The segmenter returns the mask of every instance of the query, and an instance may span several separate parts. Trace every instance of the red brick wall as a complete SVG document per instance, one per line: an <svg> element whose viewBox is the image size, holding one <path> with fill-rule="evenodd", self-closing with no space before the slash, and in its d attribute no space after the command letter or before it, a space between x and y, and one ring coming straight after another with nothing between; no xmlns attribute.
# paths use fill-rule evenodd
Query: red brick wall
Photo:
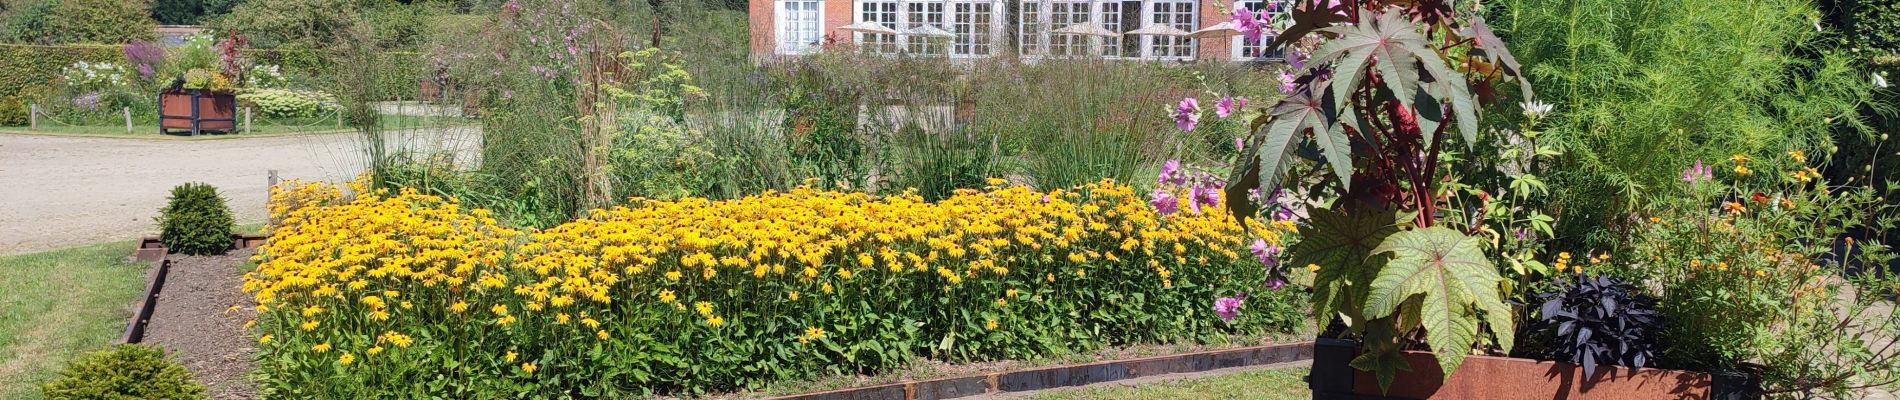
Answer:
<svg viewBox="0 0 1900 400"><path fill-rule="evenodd" d="M1198 60L1232 60L1232 54L1229 45L1233 41L1233 37L1210 37L1198 39ZM1231 15L1220 13L1221 6L1231 10L1233 4L1229 0L1201 0L1198 9L1200 16L1200 28L1209 27L1231 19Z"/></svg>
<svg viewBox="0 0 1900 400"><path fill-rule="evenodd" d="M853 23L854 17L853 0L823 0L823 20L821 28L822 36L829 38L835 38L836 43L843 44L851 42L854 36L849 32L835 30L838 28Z"/></svg>
<svg viewBox="0 0 1900 400"><path fill-rule="evenodd" d="M750 46L752 55L756 59L762 59L770 56L773 52L776 44L774 35L775 31L774 18L775 0L749 0L748 11L750 30Z"/></svg>

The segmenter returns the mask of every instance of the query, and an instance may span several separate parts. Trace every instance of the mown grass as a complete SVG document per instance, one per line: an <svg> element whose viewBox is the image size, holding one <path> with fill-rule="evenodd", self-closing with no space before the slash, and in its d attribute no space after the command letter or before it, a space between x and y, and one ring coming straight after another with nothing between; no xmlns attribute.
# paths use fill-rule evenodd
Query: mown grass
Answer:
<svg viewBox="0 0 1900 400"><path fill-rule="evenodd" d="M1031 400L1060 400L1083 399L1112 400L1117 399L1176 399L1180 400L1217 399L1289 400L1310 398L1311 394L1302 378L1307 373L1308 368L1279 368L1275 369L1260 369L1209 377L1136 385L1107 384L1075 389L1059 390L1026 397Z"/></svg>
<svg viewBox="0 0 1900 400"><path fill-rule="evenodd" d="M132 242L113 242L45 252L0 257L0 399L31 400L40 398L39 384L54 375L73 356L111 344L120 336L129 317L129 306L140 295L145 269L143 264L126 262Z"/></svg>

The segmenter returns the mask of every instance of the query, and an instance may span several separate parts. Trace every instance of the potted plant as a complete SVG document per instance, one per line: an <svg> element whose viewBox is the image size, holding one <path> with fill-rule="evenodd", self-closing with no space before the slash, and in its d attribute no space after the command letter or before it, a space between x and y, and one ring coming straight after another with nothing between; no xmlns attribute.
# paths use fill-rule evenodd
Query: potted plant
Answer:
<svg viewBox="0 0 1900 400"><path fill-rule="evenodd" d="M1279 20L1242 13L1234 18L1243 31L1279 28L1271 48L1293 47L1289 61L1296 73L1286 84L1289 95L1255 121L1225 195L1236 216L1253 215L1258 209L1249 199L1290 186L1308 186L1304 198L1336 197L1329 205L1309 207L1301 241L1288 249L1292 265L1312 269L1313 310L1325 331L1317 344L1310 382L1315 398L1712 398L1718 379L1705 373L1597 366L1598 356L1552 361L1509 357L1517 344L1520 313L1508 302L1515 283L1500 271L1523 271L1526 257L1497 244L1501 235L1450 200L1463 186L1447 158L1499 140L1500 128L1480 126L1478 107L1501 102L1495 86L1518 85L1526 118L1525 132L1551 108L1536 101L1522 68L1479 15L1452 9L1449 2L1361 0L1300 0ZM1557 311L1589 316L1604 310L1556 303ZM1583 335L1574 349L1591 349L1604 339ZM1312 171L1298 171L1300 158L1313 160ZM1505 141L1540 153L1534 142ZM1494 209L1488 196L1476 209ZM1607 283L1571 291L1602 290Z"/></svg>
<svg viewBox="0 0 1900 400"><path fill-rule="evenodd" d="M246 43L242 37L233 34L216 44L217 65L203 65L204 61L192 62L195 57L181 57L178 67L184 71L158 94L161 134L181 133L195 135L213 131L229 133L237 131L235 90L244 83L243 62L238 50Z"/></svg>

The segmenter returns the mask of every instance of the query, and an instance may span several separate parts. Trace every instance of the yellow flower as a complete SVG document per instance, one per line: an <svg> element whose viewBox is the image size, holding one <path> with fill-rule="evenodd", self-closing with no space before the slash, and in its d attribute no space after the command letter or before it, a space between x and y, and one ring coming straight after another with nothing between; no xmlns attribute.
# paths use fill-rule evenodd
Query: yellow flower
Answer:
<svg viewBox="0 0 1900 400"><path fill-rule="evenodd" d="M1720 271L1724 271L1728 270L1728 264L1725 262L1718 262L1717 266L1717 270Z"/></svg>
<svg viewBox="0 0 1900 400"><path fill-rule="evenodd" d="M264 334L258 338L259 344L267 344L273 340L273 336L269 334Z"/></svg>
<svg viewBox="0 0 1900 400"><path fill-rule="evenodd" d="M1005 291L1006 297L1015 298L1018 294L1018 293L1017 289L1012 288Z"/></svg>
<svg viewBox="0 0 1900 400"><path fill-rule="evenodd" d="M538 368L532 363L522 363L520 369L526 374L533 374Z"/></svg>
<svg viewBox="0 0 1900 400"><path fill-rule="evenodd" d="M556 315L556 320L557 324L565 324L569 322L571 318L568 313L560 313Z"/></svg>
<svg viewBox="0 0 1900 400"><path fill-rule="evenodd" d="M321 306L312 306L305 307L302 311L302 315L305 317L311 317L322 312L324 310ZM230 311L234 311L239 307L233 306Z"/></svg>
<svg viewBox="0 0 1900 400"><path fill-rule="evenodd" d="M795 301L799 300L800 296L798 291L789 291L788 294L788 300Z"/></svg>
<svg viewBox="0 0 1900 400"><path fill-rule="evenodd" d="M817 327L808 327L806 330L805 336L809 338L822 338L826 336L826 332L822 329Z"/></svg>
<svg viewBox="0 0 1900 400"><path fill-rule="evenodd" d="M682 274L677 270L671 270L664 274L666 278L671 281L677 281L682 278Z"/></svg>
<svg viewBox="0 0 1900 400"><path fill-rule="evenodd" d="M318 327L320 323L316 320L309 320L301 323L301 329L304 331L311 331Z"/></svg>
<svg viewBox="0 0 1900 400"><path fill-rule="evenodd" d="M377 355L384 351L384 348L380 346L374 346L367 349L366 352L367 355Z"/></svg>
<svg viewBox="0 0 1900 400"><path fill-rule="evenodd" d="M1736 165L1733 170L1735 174L1740 175L1750 175L1753 171L1745 165Z"/></svg>
<svg viewBox="0 0 1900 400"><path fill-rule="evenodd" d="M821 284L821 292L826 294L830 294L835 290L832 284L828 282Z"/></svg>
<svg viewBox="0 0 1900 400"><path fill-rule="evenodd" d="M1007 306L1008 302L1007 302L1006 298L998 298L995 303L997 307L1002 307Z"/></svg>
<svg viewBox="0 0 1900 400"><path fill-rule="evenodd" d="M1737 164L1741 164L1749 162L1750 158L1745 155L1737 153L1732 156L1728 159Z"/></svg>
<svg viewBox="0 0 1900 400"><path fill-rule="evenodd" d="M376 310L369 313L369 317L373 320L387 320L391 317L387 312L380 310Z"/></svg>
<svg viewBox="0 0 1900 400"><path fill-rule="evenodd" d="M590 317L588 318L583 318L581 323L589 328L598 328L601 324L595 319Z"/></svg>
<svg viewBox="0 0 1900 400"><path fill-rule="evenodd" d="M987 185L992 186L1001 186L1008 182L1005 179L992 177L986 180Z"/></svg>
<svg viewBox="0 0 1900 400"><path fill-rule="evenodd" d="M704 316L710 316L714 311L713 305L708 302L701 301L695 303L694 306L695 310L700 314Z"/></svg>
<svg viewBox="0 0 1900 400"><path fill-rule="evenodd" d="M1723 205L1723 209L1732 214L1736 214L1738 215L1747 212L1747 208L1741 204L1737 202L1725 202Z"/></svg>
<svg viewBox="0 0 1900 400"><path fill-rule="evenodd" d="M355 358L351 353L345 353L338 357L338 361L340 364L347 365L354 363Z"/></svg>
<svg viewBox="0 0 1900 400"><path fill-rule="evenodd" d="M491 311L495 314L499 316L505 316L509 314L509 310L507 306L502 304L496 304L491 307Z"/></svg>
<svg viewBox="0 0 1900 400"><path fill-rule="evenodd" d="M724 325L724 319L719 316L710 316L705 320L710 326L715 327L720 327Z"/></svg>
<svg viewBox="0 0 1900 400"><path fill-rule="evenodd" d="M1789 156L1798 162L1802 163L1806 163L1807 161L1805 154L1802 150L1790 150L1788 153Z"/></svg>
<svg viewBox="0 0 1900 400"><path fill-rule="evenodd" d="M311 351L317 353L324 353L330 350L331 348L330 344L326 342L320 343L311 347Z"/></svg>
<svg viewBox="0 0 1900 400"><path fill-rule="evenodd" d="M457 301L449 307L449 311L456 313L461 313L466 311L469 306L467 302L463 301Z"/></svg>
<svg viewBox="0 0 1900 400"><path fill-rule="evenodd" d="M507 351L504 356L505 360L509 362L513 362L517 360L517 353L513 351Z"/></svg>
<svg viewBox="0 0 1900 400"><path fill-rule="evenodd" d="M1308 264L1307 269L1311 272L1316 272L1321 268L1319 265L1315 264Z"/></svg>
<svg viewBox="0 0 1900 400"><path fill-rule="evenodd" d="M604 330L598 330L595 335L601 340L607 340L611 337L608 332Z"/></svg>
<svg viewBox="0 0 1900 400"><path fill-rule="evenodd" d="M988 319L985 324L986 330L996 330L999 326L999 322L994 319Z"/></svg>

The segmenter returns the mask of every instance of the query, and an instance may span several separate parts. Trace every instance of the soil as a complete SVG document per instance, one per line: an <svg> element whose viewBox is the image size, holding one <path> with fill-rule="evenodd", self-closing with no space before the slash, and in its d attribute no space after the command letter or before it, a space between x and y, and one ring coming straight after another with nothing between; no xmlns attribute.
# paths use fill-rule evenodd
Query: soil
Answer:
<svg viewBox="0 0 1900 400"><path fill-rule="evenodd" d="M145 334L144 343L161 347L175 360L181 363L206 385L212 399L251 399L256 397L253 386L246 375L253 369L254 341L244 327L245 322L254 317L254 309L246 306L252 301L242 291L242 274L238 268L248 260L253 250L245 249L218 256L188 256L176 254L169 256L171 263L170 271Z"/></svg>

